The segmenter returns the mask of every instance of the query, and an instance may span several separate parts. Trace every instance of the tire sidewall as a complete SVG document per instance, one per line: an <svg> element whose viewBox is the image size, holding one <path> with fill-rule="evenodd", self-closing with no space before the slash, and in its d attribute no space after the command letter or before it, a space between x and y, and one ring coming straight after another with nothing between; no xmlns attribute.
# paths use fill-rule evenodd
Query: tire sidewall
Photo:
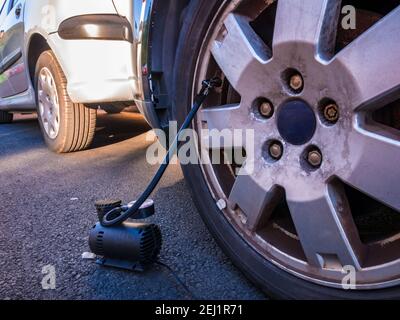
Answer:
<svg viewBox="0 0 400 320"><path fill-rule="evenodd" d="M396 288L368 291L348 291L330 288L314 284L296 277L284 271L261 256L251 247L244 240L236 231L217 207L208 187L201 169L200 165L184 165L183 171L195 202L205 223L223 250L244 273L252 281L271 297L281 299L400 299L400 289ZM195 0L190 3L181 32L176 56L174 82L173 105L173 117L181 124L187 115L193 97L192 86L197 61L203 41L214 16L223 2L218 0Z"/></svg>

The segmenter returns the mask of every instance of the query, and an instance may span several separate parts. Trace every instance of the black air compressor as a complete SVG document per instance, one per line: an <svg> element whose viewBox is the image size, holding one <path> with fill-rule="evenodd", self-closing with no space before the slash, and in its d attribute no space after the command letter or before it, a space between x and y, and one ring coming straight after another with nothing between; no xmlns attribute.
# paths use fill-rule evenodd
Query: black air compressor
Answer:
<svg viewBox="0 0 400 320"><path fill-rule="evenodd" d="M122 201L100 201L96 203L96 207L99 221L91 230L89 238L89 245L93 253L99 256L98 263L104 266L120 268L133 271L143 271L158 261L162 243L161 231L159 227L153 224L139 222L152 216L155 212L155 206L153 201L148 199L160 181L166 170L175 152L179 146L179 139L183 131L187 129L191 124L195 116L212 89L222 85L222 81L217 77L212 79L203 81L200 93L195 97L195 101L189 113L171 146L161 166L146 189L137 201L131 202L130 204L122 206Z"/></svg>
<svg viewBox="0 0 400 320"><path fill-rule="evenodd" d="M112 228L106 228L97 223L90 232L89 243L91 251L102 258L98 259L98 263L104 266L120 268L135 271L144 271L158 260L162 244L162 238L160 228L153 224L125 222L119 226Z"/></svg>
<svg viewBox="0 0 400 320"><path fill-rule="evenodd" d="M162 237L160 228L154 224L131 222L127 221L111 228L102 226L101 222L98 222L92 229L89 236L89 244L91 251L100 257L97 261L98 264L108 267L112 267L124 269L132 271L144 271L157 261L162 247ZM99 221L101 221L106 213L115 208L121 206L122 201L100 201L95 204L97 210ZM139 210L138 218L142 219L146 219L154 215L154 202L148 199ZM126 207L131 207L135 203L131 203Z"/></svg>

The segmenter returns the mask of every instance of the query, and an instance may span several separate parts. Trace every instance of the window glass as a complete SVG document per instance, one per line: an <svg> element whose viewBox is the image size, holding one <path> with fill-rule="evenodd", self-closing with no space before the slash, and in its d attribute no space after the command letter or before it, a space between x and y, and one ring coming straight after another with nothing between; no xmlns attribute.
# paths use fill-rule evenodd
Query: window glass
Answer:
<svg viewBox="0 0 400 320"><path fill-rule="evenodd" d="M15 0L10 0L9 3L10 1L8 8L8 13L11 11L17 1Z"/></svg>
<svg viewBox="0 0 400 320"><path fill-rule="evenodd" d="M0 0L0 6L1 10L0 8L0 14L2 14L5 7L5 5L7 1L8 0Z"/></svg>
<svg viewBox="0 0 400 320"><path fill-rule="evenodd" d="M8 6L10 2L10 0L6 0L2 1L0 0L1 4L0 15L0 25L2 25L8 13Z"/></svg>

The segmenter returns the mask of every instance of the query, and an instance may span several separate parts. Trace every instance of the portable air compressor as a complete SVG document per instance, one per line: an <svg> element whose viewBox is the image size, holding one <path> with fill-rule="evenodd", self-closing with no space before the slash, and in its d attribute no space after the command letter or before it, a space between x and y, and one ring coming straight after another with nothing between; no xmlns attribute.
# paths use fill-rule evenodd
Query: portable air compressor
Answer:
<svg viewBox="0 0 400 320"><path fill-rule="evenodd" d="M150 267L157 260L161 250L162 242L162 237L160 228L156 225L152 224L135 222L125 222L111 228L102 226L101 222L99 222L91 229L89 237L89 244L91 251L100 257L97 261L97 263L104 266L124 269L132 271L144 271ZM99 221L103 219L105 213L121 205L122 201L114 201L98 201L95 206L97 210ZM148 200L139 209L137 219L145 220L155 214L154 203L152 200ZM133 206L135 202L128 204L127 208Z"/></svg>
<svg viewBox="0 0 400 320"><path fill-rule="evenodd" d="M133 271L143 271L149 268L153 264L157 262L161 250L162 242L161 230L157 225L141 222L155 214L155 206L153 201L149 198L163 176L169 164L171 159L179 146L179 139L183 131L187 129L191 124L195 116L212 89L222 85L222 81L218 78L203 81L202 88L199 94L195 97L195 101L189 113L171 146L161 166L146 189L138 200L123 206L121 201L98 201L95 205L97 211L99 222L91 229L89 237L89 244L91 251L99 257L97 263L104 266L120 268Z"/></svg>
<svg viewBox="0 0 400 320"><path fill-rule="evenodd" d="M104 257L98 260L98 263L104 266L120 268L135 271L144 271L156 261L161 250L162 240L160 228L153 224L124 222L123 224L113 228L105 228L99 222L94 226L90 233L89 242L90 248L96 255Z"/></svg>

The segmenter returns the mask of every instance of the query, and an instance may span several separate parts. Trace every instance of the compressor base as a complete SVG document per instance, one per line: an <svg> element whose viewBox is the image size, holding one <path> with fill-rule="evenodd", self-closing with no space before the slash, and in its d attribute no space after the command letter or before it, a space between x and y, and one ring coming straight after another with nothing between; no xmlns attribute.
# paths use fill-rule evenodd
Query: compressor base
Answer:
<svg viewBox="0 0 400 320"><path fill-rule="evenodd" d="M137 263L138 262L134 262L123 260L104 258L100 258L96 260L97 264L104 267L108 267L112 268L121 269L128 271L135 272L144 272L150 267L148 266L143 266Z"/></svg>

